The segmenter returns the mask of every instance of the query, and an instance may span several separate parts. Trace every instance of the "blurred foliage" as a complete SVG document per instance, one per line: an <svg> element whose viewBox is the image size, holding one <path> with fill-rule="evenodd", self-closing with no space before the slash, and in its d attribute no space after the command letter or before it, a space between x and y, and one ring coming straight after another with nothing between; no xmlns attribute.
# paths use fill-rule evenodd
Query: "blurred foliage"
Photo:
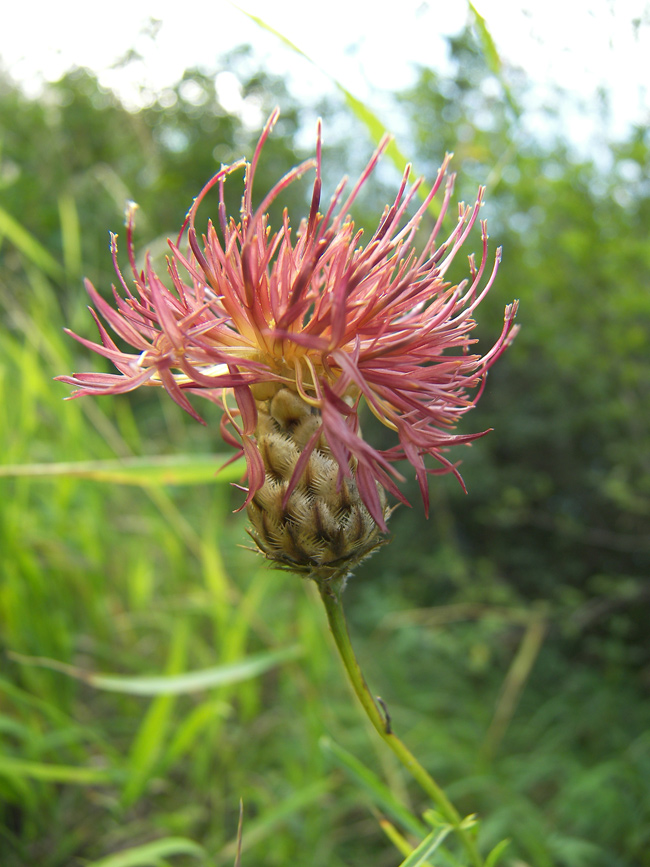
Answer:
<svg viewBox="0 0 650 867"><path fill-rule="evenodd" d="M505 249L497 286L481 309L479 338L487 342L497 329L500 303L519 297L521 330L514 346L492 372L485 395L466 423L477 429L497 428L463 457L470 495L467 499L450 485L454 531L462 534L462 555L480 556L499 568L486 591L525 600L546 599L573 613L572 620L583 649L595 647L588 637L602 636L605 658L608 634L625 640L631 659L642 667L650 663L645 604L648 600L650 488L650 377L648 373L648 339L650 335L650 248L642 230L650 205L650 185L647 181L650 140L647 130L633 130L629 142L611 147L607 166L583 159L562 139L540 144L526 130L526 118L515 119L499 97L499 87L467 34L451 42L458 75L439 80L431 70L421 69L417 84L403 99L423 164L430 160L432 130L441 150L455 148L466 197L473 196L469 178L489 179L486 209L492 239ZM405 519L415 532L425 533L415 510ZM525 105L525 89L518 98Z"/></svg>
<svg viewBox="0 0 650 867"><path fill-rule="evenodd" d="M71 202L82 217L81 250L76 266L83 262L84 273L94 282L105 276L109 229L121 230L126 202L133 199L139 205L138 234L151 240L177 232L192 199L221 165L251 154L260 130L246 128L239 117L223 109L217 94L219 75L235 76L239 68L247 66L248 53L242 49L223 59L223 66L210 74L197 69L187 70L181 81L159 94L155 102L139 111L127 111L112 92L102 88L89 70L77 68L47 87L41 99L29 99L9 80L0 81L0 113L3 207L33 233L50 250L62 259L65 255L65 202ZM278 179L297 159L293 140L298 127L299 108L289 100L282 81L255 74L240 82L242 102L259 114L260 125L279 100L283 106L282 116L264 154L259 176L260 190L268 189L269 181ZM238 213L242 187L234 182L225 187L230 213ZM287 191L286 207L301 205L303 197L295 186Z"/></svg>
<svg viewBox="0 0 650 867"><path fill-rule="evenodd" d="M522 332L491 375L485 394L463 428L496 430L461 453L468 497L451 477L432 480L432 517L425 523L412 485L413 510L399 508L391 523L394 541L362 568L348 591L355 644L374 690L386 698L396 727L464 811L481 810L484 848L511 836L504 863L513 867L636 867L650 863L650 745L648 611L650 480L649 288L650 136L641 128L587 160L560 136L562 97L547 109L543 139L527 113L527 82L510 74L506 100L498 66L487 66L471 30L449 41L454 72L444 77L422 68L413 87L395 99L409 135L401 147L430 178L446 150L455 151L459 194L471 202L478 183L489 180L485 215L504 256L495 288L480 309L481 347L497 334L504 302L519 297ZM245 864L322 866L398 863L354 784L328 763L318 741L326 733L380 772L398 798L410 795L390 756L373 750L332 659L318 603L298 578L268 571L246 551L242 516L231 515L239 500L224 486L119 488L71 478L42 481L0 478L1 640L10 651L60 659L93 670L143 675L201 668L299 642L305 657L263 678L190 696L144 699L100 693L52 671L7 661L0 682L0 736L6 758L28 764L0 764L0 847L4 866L73 867L158 838L188 837L203 846L206 864L233 864L238 798L245 799ZM278 102L284 113L259 165L259 193L303 157L295 142L314 110L294 103L281 80L256 70L250 53L240 49L213 71L193 70L146 108L129 112L85 70L73 71L32 100L6 79L0 82L0 206L41 250L1 225L0 444L4 463L97 459L136 454L221 451L211 415L208 433L153 393L63 404L52 375L89 367L88 352L61 334L63 324L90 335L81 274L106 291L112 279L107 230L120 230L126 199L140 203L136 244L160 256L195 195L220 164L251 153L259 132L220 105L218 74L231 73L262 120ZM324 159L331 176L353 170L367 144L347 114L328 105L327 126L341 132ZM285 201L292 213L303 214L307 185L295 185ZM237 213L242 188L235 181L227 188L231 212ZM195 855L169 856L168 864L202 863ZM79 768L90 774L85 787L70 780ZM350 129L357 143L344 160Z"/></svg>
<svg viewBox="0 0 650 867"><path fill-rule="evenodd" d="M457 74L443 77L421 68L415 86L398 101L407 115L419 166L430 175L445 150L454 150L462 196L471 201L477 184L489 179L486 208L491 240L505 249L496 287L481 307L478 335L483 346L497 333L501 303L519 297L521 331L513 346L490 374L485 394L463 427L495 430L460 456L469 496L450 478L432 484L432 517L427 524L418 509L398 511L391 525L396 541L373 566L383 575L382 590L398 581L413 606L453 606L471 603L509 608L544 603L550 631L530 679L519 725L514 720L507 739L513 754L499 765L509 767L510 809L529 812L529 842L521 841L531 864L634 864L647 862L650 799L642 781L648 767L649 688L650 519L650 249L645 232L650 204L648 128L633 129L627 142L593 148L600 158L588 160L558 133L533 138L526 112L512 113L468 30L449 45ZM469 636L480 672L498 660L498 645L482 645L473 628ZM547 106L548 130L561 130L561 93L557 106ZM492 811L498 791L491 779L483 812ZM514 89L520 107L527 104L525 81ZM520 641L521 629L512 626L500 640ZM626 805L616 801L622 792L630 793ZM417 653L424 669L430 655ZM544 803L545 817L535 809Z"/></svg>

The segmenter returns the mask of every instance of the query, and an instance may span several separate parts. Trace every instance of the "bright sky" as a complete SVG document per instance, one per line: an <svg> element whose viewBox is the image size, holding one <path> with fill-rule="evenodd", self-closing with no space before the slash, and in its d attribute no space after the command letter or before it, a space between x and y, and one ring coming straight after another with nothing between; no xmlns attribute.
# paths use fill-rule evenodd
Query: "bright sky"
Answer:
<svg viewBox="0 0 650 867"><path fill-rule="evenodd" d="M253 43L271 71L288 77L291 91L304 99L331 90L327 76L263 31L226 0L182 4L174 0L113 0L106 4L81 0L61 0L48 3L13 2L4 12L0 40L0 59L9 72L33 91L41 79L55 80L72 65L90 66L102 80L132 101L140 83L157 90L179 79L186 67L198 64L214 65L217 57L243 42ZM601 86L611 91L614 114L610 132L621 135L629 122L649 122L650 4L647 0L529 0L516 5L504 0L475 0L505 62L520 67L542 86L558 83L579 97L591 98ZM306 0L240 0L241 7L260 17L301 48L322 70L337 78L381 114L382 93L409 85L413 60L444 70L445 58L443 35L458 32L468 16L465 0L403 0L388 7L397 13L378 13L378 0L329 0L325 3ZM110 67L132 47L144 56L144 62L119 71ZM574 137L588 136L596 114L575 120ZM161 21L156 36L144 35L150 18ZM222 81L225 99L237 100L225 77Z"/></svg>

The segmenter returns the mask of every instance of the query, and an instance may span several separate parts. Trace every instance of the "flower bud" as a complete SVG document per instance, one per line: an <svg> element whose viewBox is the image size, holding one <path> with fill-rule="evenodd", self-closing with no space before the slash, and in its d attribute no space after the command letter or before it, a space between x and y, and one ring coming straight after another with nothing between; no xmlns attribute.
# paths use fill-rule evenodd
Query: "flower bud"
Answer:
<svg viewBox="0 0 650 867"><path fill-rule="evenodd" d="M318 436L298 477L294 478L299 460L317 433L321 423L319 411L305 402L296 392L284 387L269 400L258 404L257 446L264 462L266 480L247 506L252 528L248 531L262 553L281 568L306 574L318 580L344 576L357 564L383 543L381 531L360 497L354 477L354 466L346 477L332 455L324 436ZM385 519L389 513L383 488L377 486Z"/></svg>

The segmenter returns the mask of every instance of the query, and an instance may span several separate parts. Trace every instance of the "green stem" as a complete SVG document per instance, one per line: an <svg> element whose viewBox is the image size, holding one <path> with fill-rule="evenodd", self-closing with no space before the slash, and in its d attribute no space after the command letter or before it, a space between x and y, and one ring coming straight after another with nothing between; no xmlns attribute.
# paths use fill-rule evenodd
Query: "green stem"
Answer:
<svg viewBox="0 0 650 867"><path fill-rule="evenodd" d="M461 817L442 789L392 730L389 719L380 710L368 687L353 650L348 631L342 604L341 597L344 580L317 581L335 643L351 684L368 718L379 735L436 805L440 813L455 830L461 841L472 865L479 867L483 864L474 840L466 828L461 826Z"/></svg>

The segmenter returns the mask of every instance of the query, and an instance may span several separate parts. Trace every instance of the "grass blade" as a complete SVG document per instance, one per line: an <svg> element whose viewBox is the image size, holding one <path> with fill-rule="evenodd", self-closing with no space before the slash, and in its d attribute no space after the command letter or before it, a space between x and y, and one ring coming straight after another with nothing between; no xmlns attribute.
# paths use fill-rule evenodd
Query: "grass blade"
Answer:
<svg viewBox="0 0 650 867"><path fill-rule="evenodd" d="M131 746L128 761L129 776L123 791L123 802L126 807L133 805L143 793L153 773L167 737L176 699L174 694L167 693L157 694L148 708ZM172 677L185 666L188 640L190 633L188 620L180 620L175 623L167 666L167 673Z"/></svg>
<svg viewBox="0 0 650 867"><path fill-rule="evenodd" d="M511 840L508 838L499 842L490 852L485 862L484 867L496 867L497 864L501 856L510 844Z"/></svg>
<svg viewBox="0 0 650 867"><path fill-rule="evenodd" d="M427 827L404 806L398 801L388 787L371 771L354 756L329 738L323 737L320 742L322 748L326 753L330 754L338 765L342 767L369 793L373 803L381 808L403 827L418 838L427 833Z"/></svg>
<svg viewBox="0 0 650 867"><path fill-rule="evenodd" d="M52 278L59 279L64 276L63 268L29 231L24 228L19 222L0 206L0 237L6 236L15 247L41 270Z"/></svg>
<svg viewBox="0 0 650 867"><path fill-rule="evenodd" d="M489 69L495 75L502 87L507 101L515 116L518 117L520 113L519 107L503 74L503 65L495 43L487 26L485 19L477 10L472 2L468 2L470 13L471 13L481 46L482 51Z"/></svg>
<svg viewBox="0 0 650 867"><path fill-rule="evenodd" d="M58 201L64 264L67 276L71 280L78 279L81 275L83 270L82 263L81 236L79 216L75 201L68 192L60 196Z"/></svg>
<svg viewBox="0 0 650 867"><path fill-rule="evenodd" d="M441 845L452 830L451 826L445 826L432 831L418 846L400 865L400 867L420 867L425 864L427 858L435 852Z"/></svg>
<svg viewBox="0 0 650 867"><path fill-rule="evenodd" d="M62 765L34 762L0 755L0 775L17 777L21 778L25 777L46 782L82 785L94 785L110 783L116 780L116 772L108 769Z"/></svg>
<svg viewBox="0 0 650 867"><path fill-rule="evenodd" d="M96 674L52 659L26 656L10 653L10 657L19 663L44 667L63 673L98 689L125 694L144 696L176 695L193 693L242 681L258 676L281 663L299 658L303 650L297 646L287 648L253 655L234 663L178 674L146 676L127 676L107 674Z"/></svg>
<svg viewBox="0 0 650 867"><path fill-rule="evenodd" d="M161 859L176 855L188 855L198 857L205 857L206 853L203 847L191 840L179 837L169 837L122 851L101 859L87 863L85 867L148 867L159 864Z"/></svg>
<svg viewBox="0 0 650 867"><path fill-rule="evenodd" d="M261 18L250 13L240 7L235 7L259 26L280 40L283 44L315 66L330 79L343 96L346 103L353 113L365 126L373 142L377 145L389 131L374 112L342 84L318 65L313 59L289 39L266 22ZM409 160L399 149L393 139L386 151L386 156L390 159L401 174Z"/></svg>
<svg viewBox="0 0 650 867"><path fill-rule="evenodd" d="M296 791L274 807L266 811L250 822L244 822L242 836L236 838L226 845L218 854L215 859L215 865L230 864L240 851L245 852L263 841L277 831L278 826L282 824L294 815L322 799L333 786L333 779L329 777L310 784Z"/></svg>
<svg viewBox="0 0 650 867"><path fill-rule="evenodd" d="M0 467L0 477L23 477L38 478L75 477L116 484L146 486L207 484L216 482L221 483L239 480L245 471L243 461L237 461L219 471L230 457L226 455L175 455L169 456L134 457L117 460L23 464L17 464Z"/></svg>

